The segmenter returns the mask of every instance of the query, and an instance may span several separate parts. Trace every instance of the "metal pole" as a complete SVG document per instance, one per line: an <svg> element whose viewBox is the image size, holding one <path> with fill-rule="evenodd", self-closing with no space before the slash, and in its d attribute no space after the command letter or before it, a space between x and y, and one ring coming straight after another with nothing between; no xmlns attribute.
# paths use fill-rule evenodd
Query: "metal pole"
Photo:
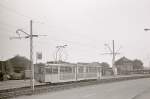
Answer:
<svg viewBox="0 0 150 99"><path fill-rule="evenodd" d="M58 54L58 51L59 53L60 47L59 46L55 47L58 48L56 52L56 58L55 62L58 63L57 59L58 57L57 58Z"/></svg>
<svg viewBox="0 0 150 99"><path fill-rule="evenodd" d="M108 46L110 45L106 44L104 45L107 46L110 52L111 53L105 53L103 54L108 54L112 55L112 67L114 75L117 75L117 69L115 65L115 56L120 53L117 52L120 50L115 51L115 44L113 39L112 42L112 48Z"/></svg>
<svg viewBox="0 0 150 99"><path fill-rule="evenodd" d="M33 37L45 36L47 35L33 35L33 28L32 24L33 26L33 22L34 21L30 20L30 34L29 34L21 29L17 29L16 32L19 36L19 37L10 37L10 39L19 39L26 38L24 39L30 38L30 67L31 73L30 74L31 78L30 83L31 87L33 90L34 92L34 71L33 58ZM20 33L21 32L23 33L27 36L20 37Z"/></svg>
<svg viewBox="0 0 150 99"><path fill-rule="evenodd" d="M112 66L114 70L114 59L115 61L114 52L114 40L112 40L112 46L113 50L112 55L113 55L112 62Z"/></svg>
<svg viewBox="0 0 150 99"><path fill-rule="evenodd" d="M75 67L75 79L77 82L78 78L77 80L78 77L77 76L78 64L78 62Z"/></svg>
<svg viewBox="0 0 150 99"><path fill-rule="evenodd" d="M113 49L113 54L112 52L113 56L112 61L112 66L114 74L115 75L117 75L117 73L115 65L115 48L114 39L112 42L113 47L112 45Z"/></svg>
<svg viewBox="0 0 150 99"><path fill-rule="evenodd" d="M4 61L1 62L2 68L2 72L4 75L4 67L3 63Z"/></svg>
<svg viewBox="0 0 150 99"><path fill-rule="evenodd" d="M32 29L33 31L32 23L33 23L31 19L30 24L30 58L31 64L30 62L31 70L31 79L32 83L31 81L32 85L31 83L32 87L33 92L34 90L34 71L33 58L33 35L32 31L33 33Z"/></svg>

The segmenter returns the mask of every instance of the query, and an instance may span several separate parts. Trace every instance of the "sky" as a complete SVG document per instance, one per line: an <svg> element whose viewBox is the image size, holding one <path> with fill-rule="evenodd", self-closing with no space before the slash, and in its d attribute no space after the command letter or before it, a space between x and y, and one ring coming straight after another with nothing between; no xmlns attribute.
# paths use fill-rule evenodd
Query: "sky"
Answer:
<svg viewBox="0 0 150 99"><path fill-rule="evenodd" d="M29 39L16 39L10 40L9 37L19 36L15 33L17 29L21 29L30 34L30 20L33 20L33 34L44 35L48 36L41 36L33 39L34 49L34 63L35 61L35 52L42 52L43 57L42 62L50 61L54 60L54 56L56 52L56 46L64 45L67 44L67 45L63 50L63 60L70 62L108 62L110 65L111 63L112 56L104 54L102 53L109 53L109 49L103 45L107 44L112 48L112 40L116 41L115 42L115 48L120 54L116 56L116 60L124 56L132 60L137 59L143 60L144 66L149 66L150 60L150 31L145 32L143 28L150 28L150 0L0 0L0 46L0 56L2 60L7 59L12 57L16 55L20 55L29 58ZM20 36L24 36L23 32Z"/></svg>

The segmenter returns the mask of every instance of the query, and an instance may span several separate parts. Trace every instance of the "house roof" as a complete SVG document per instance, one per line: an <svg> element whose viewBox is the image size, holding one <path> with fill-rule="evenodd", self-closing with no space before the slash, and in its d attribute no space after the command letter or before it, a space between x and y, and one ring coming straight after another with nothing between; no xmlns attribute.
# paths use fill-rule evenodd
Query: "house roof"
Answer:
<svg viewBox="0 0 150 99"><path fill-rule="evenodd" d="M81 65L87 65L91 63L85 63L79 62L76 64Z"/></svg>
<svg viewBox="0 0 150 99"><path fill-rule="evenodd" d="M122 65L124 63L132 63L132 60L129 59L125 57L123 57L119 59L114 63L117 65Z"/></svg>
<svg viewBox="0 0 150 99"><path fill-rule="evenodd" d="M3 62L9 60L9 58L1 58L0 56L0 61Z"/></svg>

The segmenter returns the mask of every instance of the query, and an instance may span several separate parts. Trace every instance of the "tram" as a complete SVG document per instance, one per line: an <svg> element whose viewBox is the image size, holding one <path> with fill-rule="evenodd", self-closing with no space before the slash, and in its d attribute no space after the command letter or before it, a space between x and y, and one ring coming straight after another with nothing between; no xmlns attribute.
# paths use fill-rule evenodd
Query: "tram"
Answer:
<svg viewBox="0 0 150 99"><path fill-rule="evenodd" d="M93 79L100 79L101 75L102 75L102 71L100 66L94 66L87 64L89 65L77 64L47 64L44 66L35 66L35 79L40 82L51 83L67 82L74 81L84 80Z"/></svg>

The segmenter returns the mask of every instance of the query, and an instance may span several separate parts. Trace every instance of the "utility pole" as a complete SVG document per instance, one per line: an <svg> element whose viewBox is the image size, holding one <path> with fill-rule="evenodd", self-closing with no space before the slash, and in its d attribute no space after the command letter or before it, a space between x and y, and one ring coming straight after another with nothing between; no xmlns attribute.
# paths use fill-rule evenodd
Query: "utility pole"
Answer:
<svg viewBox="0 0 150 99"><path fill-rule="evenodd" d="M145 28L144 31L148 32L149 30L150 32L150 28ZM149 65L150 67L150 63L149 61Z"/></svg>
<svg viewBox="0 0 150 99"><path fill-rule="evenodd" d="M33 28L33 25L32 27L33 22L34 21L30 20L30 60L31 72L32 76L31 74L32 80L32 88L34 92L34 71L33 58L33 32L32 34L33 30L32 32Z"/></svg>
<svg viewBox="0 0 150 99"><path fill-rule="evenodd" d="M114 75L117 75L117 69L115 65L115 56L117 55L114 55L118 53L115 52L115 47L114 40L112 41L113 49L112 56L113 54L112 62L112 66L114 73Z"/></svg>
<svg viewBox="0 0 150 99"><path fill-rule="evenodd" d="M112 55L112 68L115 76L116 74L117 76L117 69L115 65L115 58L117 54L121 54L118 52L120 49L116 51L115 50L115 44L113 39L112 42L112 48L107 44L104 45L109 49L110 53L104 53L102 54L107 54Z"/></svg>
<svg viewBox="0 0 150 99"><path fill-rule="evenodd" d="M21 29L17 29L16 31L16 35L17 33L19 37L10 37L10 39L19 39L26 38L24 39L30 38L30 67L31 73L30 71L31 75L30 73L31 77L30 83L32 84L30 84L33 91L34 93L34 84L35 86L34 79L34 71L33 58L33 37L45 36L47 35L33 35L33 22L34 21L30 20L30 34L29 34L23 30ZM26 35L24 36L20 36L20 33L24 33Z"/></svg>

